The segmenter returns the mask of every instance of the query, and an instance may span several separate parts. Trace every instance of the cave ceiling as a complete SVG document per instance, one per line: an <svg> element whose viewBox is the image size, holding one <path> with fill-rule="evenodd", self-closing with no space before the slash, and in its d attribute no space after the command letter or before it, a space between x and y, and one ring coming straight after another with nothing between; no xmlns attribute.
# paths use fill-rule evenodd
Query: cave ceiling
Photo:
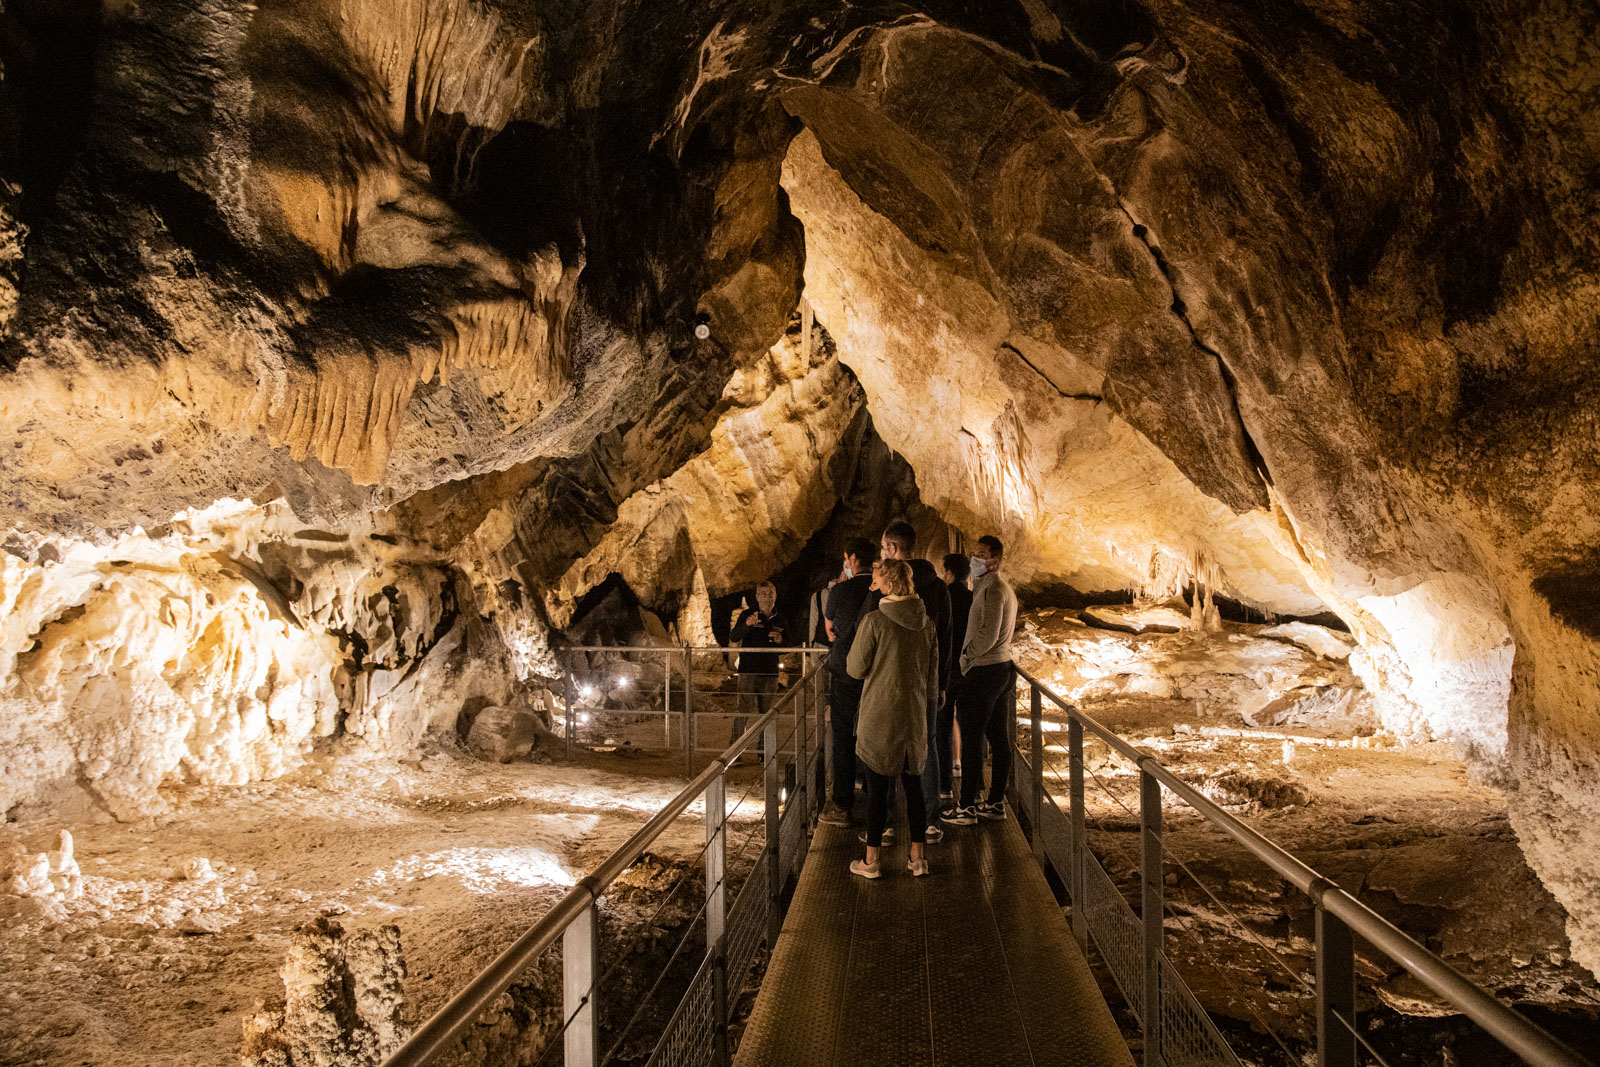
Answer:
<svg viewBox="0 0 1600 1067"><path fill-rule="evenodd" d="M0 527L16 583L78 550L172 537L173 523L231 500L278 508L265 526L310 560L318 528L415 549L418 566L454 568L485 620L518 611L560 626L583 591L619 572L654 602L733 591L796 560L854 485L867 431L910 466L921 502L967 537L991 529L1008 538L1019 582L1093 590L1175 588L1200 577L1247 605L1284 614L1339 613L1363 647L1354 660L1396 733L1455 738L1484 773L1507 785L1533 865L1581 920L1574 951L1599 961L1600 871L1562 858L1595 844L1600 714L1599 540L1600 12L1586 2L1167 2L696 3L473 0L5 0L0 6Z"/></svg>

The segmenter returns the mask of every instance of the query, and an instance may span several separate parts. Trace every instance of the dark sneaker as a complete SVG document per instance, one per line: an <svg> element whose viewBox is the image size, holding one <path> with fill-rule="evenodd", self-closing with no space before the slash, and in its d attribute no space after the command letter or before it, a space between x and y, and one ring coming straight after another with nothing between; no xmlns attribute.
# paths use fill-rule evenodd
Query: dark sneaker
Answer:
<svg viewBox="0 0 1600 1067"><path fill-rule="evenodd" d="M886 826L882 833L882 841L884 847L888 845L895 839L895 829L891 826ZM867 831L863 830L858 833L858 843L867 844Z"/></svg>
<svg viewBox="0 0 1600 1067"><path fill-rule="evenodd" d="M941 813L940 820L948 825L967 826L975 825L977 821L977 809L973 807L961 807L957 806Z"/></svg>
<svg viewBox="0 0 1600 1067"><path fill-rule="evenodd" d="M1006 813L1004 801L994 803L980 802L976 807L976 814L979 818L987 820L1002 821L1006 819Z"/></svg>
<svg viewBox="0 0 1600 1067"><path fill-rule="evenodd" d="M925 843L930 844L936 844L942 842L944 836L944 832L941 827L936 824L930 824L925 831Z"/></svg>
<svg viewBox="0 0 1600 1067"><path fill-rule="evenodd" d="M830 825L848 827L851 822L851 816L849 812L830 799L818 817L820 822Z"/></svg>

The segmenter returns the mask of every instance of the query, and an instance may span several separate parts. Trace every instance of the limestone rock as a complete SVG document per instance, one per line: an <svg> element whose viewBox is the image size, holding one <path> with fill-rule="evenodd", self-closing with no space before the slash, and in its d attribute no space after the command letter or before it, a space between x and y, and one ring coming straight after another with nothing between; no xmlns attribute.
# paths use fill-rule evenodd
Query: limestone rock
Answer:
<svg viewBox="0 0 1600 1067"><path fill-rule="evenodd" d="M347 934L339 924L321 917L298 931L281 971L285 993L281 1007L258 1004L244 1022L240 1061L243 1067L369 1067L397 1049L407 1035L400 1021L401 989L406 970L397 927L391 925Z"/></svg>
<svg viewBox="0 0 1600 1067"><path fill-rule="evenodd" d="M1325 627L1301 622L1289 622L1261 630L1258 636L1289 641L1327 659L1347 662L1357 643L1353 637Z"/></svg>
<svg viewBox="0 0 1600 1067"><path fill-rule="evenodd" d="M1108 606L1092 606L1084 609L1082 616L1085 622L1106 629L1135 634L1152 633L1178 633L1195 625L1192 617L1173 608L1159 605L1112 605Z"/></svg>
<svg viewBox="0 0 1600 1067"><path fill-rule="evenodd" d="M481 758L500 763L505 763L529 753L538 737L536 716L526 709L492 706L481 709L474 718L467 737L468 747Z"/></svg>

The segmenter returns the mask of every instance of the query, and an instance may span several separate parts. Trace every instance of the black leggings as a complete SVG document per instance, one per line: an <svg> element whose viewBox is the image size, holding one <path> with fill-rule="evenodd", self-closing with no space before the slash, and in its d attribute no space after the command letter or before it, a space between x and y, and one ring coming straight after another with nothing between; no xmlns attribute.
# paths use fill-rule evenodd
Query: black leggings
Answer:
<svg viewBox="0 0 1600 1067"><path fill-rule="evenodd" d="M871 847L881 847L883 830L886 824L890 799L894 790L895 777L877 773L866 767L867 823L867 844ZM903 773L898 776L904 792L910 831L910 840L915 843L925 843L926 816L920 773Z"/></svg>

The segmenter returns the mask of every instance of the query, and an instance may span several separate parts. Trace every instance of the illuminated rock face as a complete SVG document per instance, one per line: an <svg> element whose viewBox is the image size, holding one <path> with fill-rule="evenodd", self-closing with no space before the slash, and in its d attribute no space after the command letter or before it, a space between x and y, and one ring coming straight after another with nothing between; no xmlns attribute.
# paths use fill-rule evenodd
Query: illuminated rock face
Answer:
<svg viewBox="0 0 1600 1067"><path fill-rule="evenodd" d="M1104 4L775 5L757 15L726 5L588 3L572 10L489 0L318 0L260 7L230 0L153 0L136 5L8 4L0 47L0 534L5 627L0 646L0 803L87 794L119 815L146 809L166 776L233 782L277 773L310 743L362 744L397 753L473 699L504 705L510 680L546 667L546 640L586 590L616 571L651 604L700 602L791 562L835 509L864 416L917 473L919 495L966 535L1000 531L1021 582L1171 594L1192 581L1277 614L1339 613L1361 645L1349 658L1391 733L1458 739L1479 769L1506 786L1529 860L1573 914L1574 952L1600 967L1600 639L1595 371L1600 215L1600 30L1591 7L1559 0L1513 14L1435 6ZM831 340L804 357L783 333L803 290Z"/></svg>

